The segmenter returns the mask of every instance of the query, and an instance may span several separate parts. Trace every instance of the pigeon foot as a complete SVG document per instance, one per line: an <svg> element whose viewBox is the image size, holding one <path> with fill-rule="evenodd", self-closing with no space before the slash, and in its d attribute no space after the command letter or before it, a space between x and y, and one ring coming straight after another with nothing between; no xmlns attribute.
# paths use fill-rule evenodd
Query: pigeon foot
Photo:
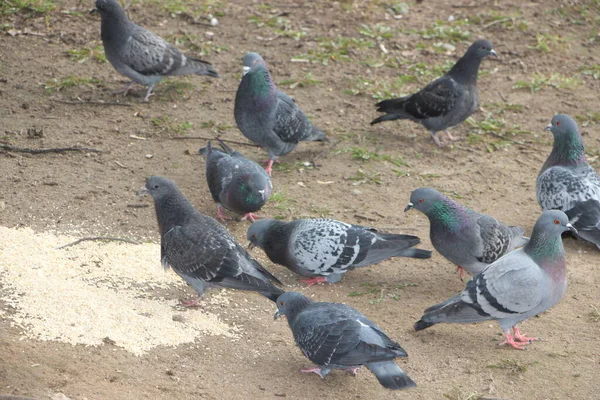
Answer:
<svg viewBox="0 0 600 400"><path fill-rule="evenodd" d="M542 340L541 339L540 337L528 337L523 334L521 334L518 327L514 325L513 330L513 336L516 341L521 342L531 343L534 341Z"/></svg>
<svg viewBox="0 0 600 400"><path fill-rule="evenodd" d="M464 281L465 269L463 267L459 266L456 267L456 272L458 273L459 277L463 283Z"/></svg>
<svg viewBox="0 0 600 400"><path fill-rule="evenodd" d="M307 373L315 373L324 379L325 377L325 375L321 373L321 369L322 368L314 366L316 367L301 369L300 372Z"/></svg>
<svg viewBox="0 0 600 400"><path fill-rule="evenodd" d="M261 217L256 214L251 213L247 213L240 219L243 220L250 220L251 222L255 222L256 219L260 219Z"/></svg>
<svg viewBox="0 0 600 400"><path fill-rule="evenodd" d="M187 308L195 308L202 307L201 303L200 305L201 298L199 297L196 298L192 300L181 300L181 305Z"/></svg>
<svg viewBox="0 0 600 400"><path fill-rule="evenodd" d="M307 287L310 287L316 284L323 282L323 283L327 282L327 279L325 277L319 276L321 277L315 277L307 279L301 279L300 281L307 284Z"/></svg>
<svg viewBox="0 0 600 400"><path fill-rule="evenodd" d="M356 376L358 371L359 371L361 367L359 366L354 366L356 367L352 367L344 368L343 370L350 374L354 376Z"/></svg>

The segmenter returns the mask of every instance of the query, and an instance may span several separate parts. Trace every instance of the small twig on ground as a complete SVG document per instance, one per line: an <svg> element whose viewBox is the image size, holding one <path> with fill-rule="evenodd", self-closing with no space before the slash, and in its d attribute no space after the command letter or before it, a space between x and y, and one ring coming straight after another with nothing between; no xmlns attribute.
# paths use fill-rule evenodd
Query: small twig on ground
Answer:
<svg viewBox="0 0 600 400"><path fill-rule="evenodd" d="M514 18L510 17L506 17L504 18L498 19L491 22L483 26L482 25L482 30L485 30L497 24L507 22L512 20Z"/></svg>
<svg viewBox="0 0 600 400"><path fill-rule="evenodd" d="M54 148L46 148L38 149L26 148L18 147L0 143L0 149L8 151L34 154L55 153L59 153L75 151L84 152L102 153L104 151L98 149L82 147L76 147Z"/></svg>
<svg viewBox="0 0 600 400"><path fill-rule="evenodd" d="M132 208L145 208L149 207L149 204L145 203L141 203L143 204L127 204L127 206L125 207Z"/></svg>
<svg viewBox="0 0 600 400"><path fill-rule="evenodd" d="M133 244L139 245L141 243L140 242L133 240L125 238L112 237L104 236L97 236L95 237L87 237L81 238L75 241L62 246L56 248L57 250L76 245L82 242L87 241L120 241Z"/></svg>
<svg viewBox="0 0 600 400"><path fill-rule="evenodd" d="M95 101L69 101L52 98L50 100L54 102L65 104L74 105L88 105L111 106L122 106L129 107L133 105L130 103L124 103L112 101L113 102Z"/></svg>
<svg viewBox="0 0 600 400"><path fill-rule="evenodd" d="M213 138L200 136L190 136L186 137L180 136L175 136L170 138L170 139L175 140L184 140L188 139L195 140L214 140L219 139L224 142L248 146L253 147L261 147L252 143L244 142L214 137Z"/></svg>

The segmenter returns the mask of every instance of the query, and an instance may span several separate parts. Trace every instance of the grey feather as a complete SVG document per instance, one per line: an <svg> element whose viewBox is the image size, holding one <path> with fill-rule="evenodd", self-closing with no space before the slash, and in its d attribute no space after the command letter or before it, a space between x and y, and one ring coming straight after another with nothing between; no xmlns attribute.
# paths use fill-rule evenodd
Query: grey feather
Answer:
<svg viewBox="0 0 600 400"><path fill-rule="evenodd" d="M220 76L208 62L188 57L160 37L130 21L125 12L116 0L96 0L96 10L101 16L101 35L106 56L115 69L135 82L148 87L146 98L146 102L151 94L152 88L166 76L194 74L216 77Z"/></svg>
<svg viewBox="0 0 600 400"><path fill-rule="evenodd" d="M329 283L336 283L343 274L352 269L379 263L392 257L430 258L431 251L412 248L420 243L420 239L416 236L380 233L373 229L329 219L299 219L292 222L287 222L265 219L252 224L247 233L248 240L253 244L263 249L272 262L278 263L301 275L310 277L321 276L326 277Z"/></svg>
<svg viewBox="0 0 600 400"><path fill-rule="evenodd" d="M575 121L568 116L559 114L553 117L551 124L547 128L553 133L554 142L552 151L542 168L537 179L537 198L542 210L558 209L566 213L570 221L578 231L577 236L594 244L600 248L600 178L595 170L588 164L581 135Z"/></svg>
<svg viewBox="0 0 600 400"><path fill-rule="evenodd" d="M325 376L333 369L348 369L364 365L372 371L384 387L395 390L405 389L416 385L393 361L396 357L407 357L407 354L398 343L392 340L375 324L355 309L340 303L314 302L298 292L288 292L278 298L276 303L278 308L276 315L285 315L296 342L306 357L320 367L320 375Z"/></svg>
<svg viewBox="0 0 600 400"><path fill-rule="evenodd" d="M461 123L477 110L479 97L477 83L477 78L480 64L483 58L496 54L491 43L485 40L478 40L472 44L464 55L457 62L447 74L432 82L417 93L405 97L386 100L377 103L377 111L386 113L370 122L372 125L384 121L400 119L408 119L419 123L431 132L436 144L442 145L436 135L440 131L444 130Z"/></svg>
<svg viewBox="0 0 600 400"><path fill-rule="evenodd" d="M150 194L153 198L161 237L161 262L166 267L170 267L187 282L194 287L201 297L207 286L212 285L259 292L274 301L283 291L271 282L282 284L278 279L265 269L244 250L224 227L212 218L199 213L183 195L172 181L162 177L153 176L148 178L142 192Z"/></svg>
<svg viewBox="0 0 600 400"><path fill-rule="evenodd" d="M421 330L438 323L469 323L488 320L497 320L504 332L508 334L509 329L518 323L547 310L556 304L565 294L567 285L565 255L561 237L563 232L573 229L566 215L560 211L545 211L536 222L530 241L526 246L502 257L490 265L468 282L464 291L446 301L427 309L422 317L415 325L415 330Z"/></svg>
<svg viewBox="0 0 600 400"><path fill-rule="evenodd" d="M406 209L416 208L427 216L430 222L430 238L435 249L443 256L456 265L463 268L472 275L479 273L488 265L516 248L527 244L528 238L523 236L524 230L520 227L505 225L490 216L476 212L455 202L433 188L420 188L413 191L410 198L410 202Z"/></svg>

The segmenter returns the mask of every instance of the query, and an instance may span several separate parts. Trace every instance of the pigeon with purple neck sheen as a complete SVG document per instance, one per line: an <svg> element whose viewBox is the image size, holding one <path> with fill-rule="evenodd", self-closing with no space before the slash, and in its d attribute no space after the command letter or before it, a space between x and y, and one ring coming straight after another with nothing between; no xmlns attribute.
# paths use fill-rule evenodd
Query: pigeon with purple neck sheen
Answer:
<svg viewBox="0 0 600 400"><path fill-rule="evenodd" d="M265 62L258 53L247 53L243 59L243 76L236 94L234 109L234 116L238 127L244 136L261 147L267 149L269 158L266 169L271 176L272 165L280 155L285 155L295 149L300 141L328 141L324 132L313 126L303 112L289 96L277 88L271 77L270 73Z"/></svg>
<svg viewBox="0 0 600 400"><path fill-rule="evenodd" d="M447 74L437 79L418 92L405 97L386 100L376 103L377 111L386 113L372 121L371 125L386 121L400 119L408 119L421 124L430 132L435 143L440 147L444 145L437 136L437 132L446 131L450 141L456 140L446 129L461 123L477 110L479 100L477 81L480 64L485 57L492 55L496 56L492 43L486 40L477 40L469 48L463 56L456 63Z"/></svg>
<svg viewBox="0 0 600 400"><path fill-rule="evenodd" d="M126 95L135 82L147 87L147 91L144 101L148 101L154 86L167 76L195 74L220 77L208 62L188 57L163 39L155 34L137 25L130 20L117 0L96 0L96 8L89 13L99 12L101 19L101 35L106 57L115 69L133 81L121 91Z"/></svg>
<svg viewBox="0 0 600 400"><path fill-rule="evenodd" d="M255 162L248 159L240 153L232 149L221 140L217 139L221 149L213 148L210 141L206 147L199 150L206 160L206 167L205 167L207 183L213 199L217 204L218 208L217 219L224 220L222 207L240 214L244 214L243 219L250 219L253 223L258 216L253 213L261 209L272 193L272 185L271 178L263 168Z"/></svg>
<svg viewBox="0 0 600 400"><path fill-rule="evenodd" d="M487 266L502 256L527 243L529 239L523 236L524 231L521 227L505 225L490 216L476 212L450 199L433 188L420 188L413 191L405 211L415 208L427 216L430 222L430 239L435 249L444 257L456 265L462 279L463 269L472 275L476 275Z"/></svg>
<svg viewBox="0 0 600 400"><path fill-rule="evenodd" d="M561 210L544 211L535 224L531 238L527 245L504 256L491 264L467 283L465 290L446 301L426 309L420 320L414 324L414 329L418 331L439 323L470 323L496 319L505 335L505 340L500 344L507 344L517 349L524 349L527 344L540 338L528 337L520 333L517 324L547 310L557 304L564 295L567 287L566 262L561 234L566 231L577 232ZM513 334L509 333L512 327Z"/></svg>
<svg viewBox="0 0 600 400"><path fill-rule="evenodd" d="M255 222L248 230L247 237L251 244L263 249L271 261L280 264L297 273L311 278L303 281L311 285L321 282L335 283L341 280L342 276L350 270L378 263L393 257L431 258L431 251L412 248L420 243L419 237L409 235L381 233L371 228L346 223L330 219L321 218L317 219L300 219L290 222L267 219Z"/></svg>
<svg viewBox="0 0 600 400"><path fill-rule="evenodd" d="M596 245L600 249L600 178L595 170L588 164L581 135L575 121L567 115L560 114L553 117L551 123L545 128L551 131L554 137L553 149L540 171L537 180L537 198L542 210L556 209L565 212L578 232L577 236Z"/></svg>
<svg viewBox="0 0 600 400"><path fill-rule="evenodd" d="M165 268L170 267L202 296L207 288L213 285L228 288L255 291L273 301L284 292L272 283L282 284L279 280L252 258L247 252L223 226L211 217L200 214L184 196L172 180L158 176L150 176L138 194L150 194L154 201L157 220L161 237L161 261ZM199 305L197 300L182 303L187 306Z"/></svg>
<svg viewBox="0 0 600 400"><path fill-rule="evenodd" d="M339 303L315 302L298 292L287 292L279 297L276 302L278 309L274 318L285 315L297 345L308 359L318 365L312 368L302 369L301 372L313 372L324 378L334 369L341 369L354 374L363 364L376 376L382 386L392 390L401 390L416 386L415 382L394 362L395 358L408 356L402 347L390 338L375 324L354 308Z"/></svg>

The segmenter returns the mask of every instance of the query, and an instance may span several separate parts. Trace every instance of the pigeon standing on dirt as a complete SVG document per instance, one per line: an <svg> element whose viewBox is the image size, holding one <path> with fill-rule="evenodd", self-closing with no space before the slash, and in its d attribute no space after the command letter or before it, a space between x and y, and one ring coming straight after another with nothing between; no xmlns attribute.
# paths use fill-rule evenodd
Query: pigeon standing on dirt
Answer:
<svg viewBox="0 0 600 400"><path fill-rule="evenodd" d="M477 78L481 60L490 55L496 56L492 43L486 40L476 40L448 73L429 84L417 93L400 98L385 100L377 103L377 111L387 113L372 121L371 125L390 120L403 119L408 119L419 123L429 130L436 144L440 147L444 145L437 136L437 132L444 130L451 141L457 140L446 130L461 123L478 109L478 95Z"/></svg>
<svg viewBox="0 0 600 400"><path fill-rule="evenodd" d="M150 194L154 201L161 239L161 261L165 268L170 267L202 296L209 284L228 288L255 291L274 301L284 292L271 282L281 283L278 279L265 269L244 250L223 226L211 217L200 214L184 196L172 181L162 177L152 176L146 179L146 184L138 194ZM183 304L187 306L198 305L197 300Z"/></svg>
<svg viewBox="0 0 600 400"><path fill-rule="evenodd" d="M219 139L217 139L222 150L212 148L210 140L206 147L199 150L206 160L206 179L212 196L218 207L217 219L224 220L222 207L237 213L244 214L243 219L250 219L253 223L257 217L254 213L261 209L272 193L272 185L271 178L261 166L245 157L240 153L232 149Z"/></svg>
<svg viewBox="0 0 600 400"><path fill-rule="evenodd" d="M278 310L275 314L275 318L285 315L296 342L306 357L318 366L301 370L301 372L313 372L324 378L334 369L342 369L354 375L363 364L377 377L383 387L394 390L406 389L417 385L398 366L393 360L398 357L407 357L407 354L398 343L392 340L376 325L355 309L340 303L314 302L299 292L287 292L277 299Z"/></svg>
<svg viewBox="0 0 600 400"><path fill-rule="evenodd" d="M415 208L425 214L430 222L430 238L434 247L439 253L457 266L461 279L465 270L473 276L482 271L485 267L516 248L527 244L529 239L523 236L524 231L521 227L505 225L490 216L478 213L450 199L432 188L420 188L413 191L405 211Z"/></svg>
<svg viewBox="0 0 600 400"><path fill-rule="evenodd" d="M524 349L527 344L539 339L527 337L521 334L517 326L520 322L545 311L557 304L564 295L567 287L566 263L561 234L567 230L576 231L563 211L551 210L542 213L535 225L531 239L527 245L498 259L467 283L465 290L446 301L426 309L423 316L414 326L415 331L420 331L438 323L470 323L488 320L497 320L505 335L505 340L500 344L507 344L517 349ZM512 326L513 335L509 334Z"/></svg>
<svg viewBox="0 0 600 400"><path fill-rule="evenodd" d="M554 117L546 129L551 131L554 137L554 142L552 151L542 168L537 179L537 199L543 210L557 209L566 213L570 221L579 233L576 235L600 248L600 178L594 169L588 164L581 135L578 129L576 122L567 115L559 114Z"/></svg>
<svg viewBox="0 0 600 400"><path fill-rule="evenodd" d="M209 63L201 60L187 57L160 37L130 21L123 9L116 0L96 0L96 8L89 13L99 12L101 19L101 36L106 56L115 69L133 81L121 91L126 95L135 82L148 87L144 101L148 101L154 86L167 76L195 74L215 77L219 76Z"/></svg>
<svg viewBox="0 0 600 400"><path fill-rule="evenodd" d="M310 286L320 282L337 283L348 270L378 263L392 257L431 258L431 251L412 248L420 243L420 239L416 236L380 233L374 229L329 219L300 219L290 222L267 219L252 223L246 235L251 244L263 249L271 261L280 264L301 275L311 277L304 281Z"/></svg>
<svg viewBox="0 0 600 400"><path fill-rule="evenodd" d="M266 64L260 55L256 53L247 53L243 59L243 76L236 94L234 110L235 119L238 127L245 137L262 147L267 149L269 158L266 169L271 176L272 163L276 161L278 156L287 154L296 148L300 141L328 141L324 132L313 126L303 112L289 96L277 88L272 79Z"/></svg>

